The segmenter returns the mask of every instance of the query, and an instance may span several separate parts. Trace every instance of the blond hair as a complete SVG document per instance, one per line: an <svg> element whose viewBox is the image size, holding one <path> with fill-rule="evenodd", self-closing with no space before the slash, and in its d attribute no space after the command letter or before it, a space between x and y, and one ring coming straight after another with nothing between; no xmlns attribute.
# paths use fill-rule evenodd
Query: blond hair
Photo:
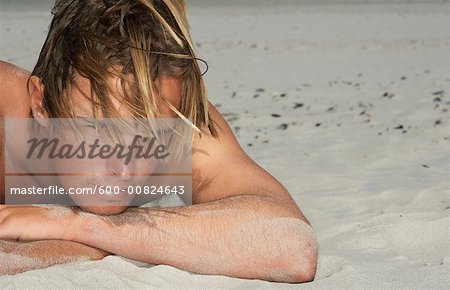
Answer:
<svg viewBox="0 0 450 290"><path fill-rule="evenodd" d="M110 98L115 98L122 104L137 118L153 118L161 116L161 109L156 106L158 98L180 117L186 121L190 121L193 128L205 128L214 136L218 136L208 112L208 102L203 79L190 35L184 0L57 0L52 11L53 16L48 35L32 74L40 78L44 86L44 94L43 105L51 118L75 118L70 90L75 84L73 78L75 72L88 79L91 83L93 116L97 117L100 111L105 118L116 118L120 117ZM164 76L173 76L181 79L182 83L181 103L178 110L163 96L156 80ZM124 92L118 96L106 80L111 77L119 77Z"/></svg>

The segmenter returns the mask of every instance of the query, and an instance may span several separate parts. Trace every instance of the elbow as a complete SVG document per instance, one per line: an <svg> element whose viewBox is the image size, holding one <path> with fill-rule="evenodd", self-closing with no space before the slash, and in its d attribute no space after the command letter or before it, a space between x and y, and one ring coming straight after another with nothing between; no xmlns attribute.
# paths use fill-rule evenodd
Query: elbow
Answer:
<svg viewBox="0 0 450 290"><path fill-rule="evenodd" d="M270 271L270 280L278 282L297 283L301 283L310 282L314 280L316 274L318 257L318 243L315 235L310 225L303 222L297 223L295 232L292 231L292 227L290 233L285 235L279 246L277 251L280 255L273 260L272 266L276 265L278 267L273 267Z"/></svg>
<svg viewBox="0 0 450 290"><path fill-rule="evenodd" d="M290 265L287 271L287 277L286 282L295 283L304 283L313 281L315 277L317 268L317 256L312 257L298 256L298 263L294 264L295 265Z"/></svg>
<svg viewBox="0 0 450 290"><path fill-rule="evenodd" d="M317 244L316 240L312 240L314 241L309 241L307 246L301 252L297 251L292 252L292 254L286 262L286 282L295 283L301 283L310 282L314 280L316 274L318 257Z"/></svg>

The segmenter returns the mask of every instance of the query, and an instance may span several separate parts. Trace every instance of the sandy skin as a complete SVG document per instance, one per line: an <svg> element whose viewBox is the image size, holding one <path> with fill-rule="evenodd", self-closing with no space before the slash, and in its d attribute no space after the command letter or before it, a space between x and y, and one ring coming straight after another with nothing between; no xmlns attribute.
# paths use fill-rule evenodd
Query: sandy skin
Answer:
<svg viewBox="0 0 450 290"><path fill-rule="evenodd" d="M0 239L28 241L59 240L86 245L98 250L89 256L93 259L101 257L102 251L153 264L164 264L199 273L228 275L228 276L286 282L300 282L311 281L315 275L317 260L317 242L306 219L283 186L268 173L250 159L240 147L227 123L216 109L211 104L210 109L212 118L219 127L219 139L206 135L194 138L193 171L193 206L164 210L131 208L120 214L126 208L88 208L93 214L64 211L59 219L54 218L55 209L42 207L22 207L0 206ZM19 68L7 63L0 63L1 82L0 111L2 118L15 117L30 118L30 107L35 118L47 118L42 105L43 87L37 78L32 78L30 84L31 99L26 92L27 74L16 74ZM170 100L175 106L179 104L180 84L177 79L161 79L163 94L174 97ZM69 261L64 254L55 252L54 256L41 258L54 263ZM76 110L80 116L89 114L88 106L80 100L76 104ZM79 89L89 91L89 81L79 78ZM38 262L28 268L37 268L51 264ZM35 251L28 251L24 257L35 259ZM86 253L80 250L80 257L86 257ZM73 249L73 244L66 244L67 249ZM22 265L18 269L27 270ZM108 216L98 214L117 214ZM169 108L166 113L170 116Z"/></svg>

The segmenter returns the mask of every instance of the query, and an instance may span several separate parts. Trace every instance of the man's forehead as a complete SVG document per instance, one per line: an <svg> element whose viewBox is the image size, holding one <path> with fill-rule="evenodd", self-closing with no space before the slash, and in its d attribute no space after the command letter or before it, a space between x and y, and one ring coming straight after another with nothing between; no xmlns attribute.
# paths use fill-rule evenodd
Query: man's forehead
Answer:
<svg viewBox="0 0 450 290"><path fill-rule="evenodd" d="M72 95L74 106L75 106L74 111L82 116L92 116L92 102L95 96L95 92L91 88L91 83L89 79L77 71L75 71L72 80L73 86ZM177 108L179 108L181 103L181 86L182 82L180 78L167 76L162 76L156 80L160 88L161 93L164 98ZM122 87L121 78L116 75L122 70L123 66L113 66L111 69L112 74L106 77L106 83L115 95L122 96L124 95L124 89L129 95L129 86L126 81ZM113 104L118 110L123 117L132 117L132 114L123 105L123 103L116 98L112 97L111 100ZM160 102L160 98L155 98L157 103L156 106L161 108L163 116L168 117L176 117L176 115L164 102ZM127 75L130 81L134 80L134 75Z"/></svg>
<svg viewBox="0 0 450 290"><path fill-rule="evenodd" d="M81 73L76 70L75 70L73 75L72 76L72 83L81 88L90 88L91 84L89 78L85 76ZM120 79L117 75L121 72L117 69L112 68L108 70L110 74L105 76L105 80L109 85L114 84L120 84ZM130 80L134 79L132 75L127 76Z"/></svg>

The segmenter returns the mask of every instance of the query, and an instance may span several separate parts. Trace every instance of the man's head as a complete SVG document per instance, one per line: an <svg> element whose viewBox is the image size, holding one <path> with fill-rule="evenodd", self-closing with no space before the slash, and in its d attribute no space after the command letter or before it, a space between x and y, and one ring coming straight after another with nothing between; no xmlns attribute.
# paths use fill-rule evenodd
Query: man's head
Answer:
<svg viewBox="0 0 450 290"><path fill-rule="evenodd" d="M178 78L182 89L178 111L184 116L191 119L194 125L201 127L209 124L204 86L199 67L196 61L186 17L184 0L58 0L52 12L54 16L50 26L48 35L32 74L40 79L44 88L43 107L51 118L75 117L71 96L72 88L77 86L76 75L89 80L92 94L86 98L92 103L93 115L98 116L101 112L104 117L120 117L113 104L115 98L126 106L135 117L148 118L160 116L161 107L155 104L166 103L157 80L163 77ZM114 94L115 88L107 81L115 77L124 89L121 95Z"/></svg>
<svg viewBox="0 0 450 290"><path fill-rule="evenodd" d="M183 116L192 121L193 127L209 130L212 134L217 135L213 125L209 120L207 100L203 80L195 55L188 27L184 0L57 0L52 12L54 16L50 26L48 35L29 82L29 90L31 97L32 113L35 118L74 118L78 117L101 118L151 118Z"/></svg>

